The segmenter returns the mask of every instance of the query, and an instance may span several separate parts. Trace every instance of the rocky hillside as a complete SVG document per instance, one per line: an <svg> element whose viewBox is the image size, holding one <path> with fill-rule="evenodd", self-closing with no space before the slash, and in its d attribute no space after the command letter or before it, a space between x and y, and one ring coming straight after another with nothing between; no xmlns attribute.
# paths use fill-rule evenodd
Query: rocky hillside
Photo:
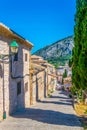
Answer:
<svg viewBox="0 0 87 130"><path fill-rule="evenodd" d="M33 54L43 57L45 60L49 60L47 61L49 62L55 65L55 66L59 65L63 65L69 60L72 55L72 49L74 45L73 36L68 36L70 37L65 38L54 43L49 45L50 46L43 47L45 48L40 49Z"/></svg>

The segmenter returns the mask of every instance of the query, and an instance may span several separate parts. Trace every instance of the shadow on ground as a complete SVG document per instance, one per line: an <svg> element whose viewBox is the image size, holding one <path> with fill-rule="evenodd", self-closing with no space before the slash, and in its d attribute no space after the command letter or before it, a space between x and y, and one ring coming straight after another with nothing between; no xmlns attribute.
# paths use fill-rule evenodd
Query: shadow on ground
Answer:
<svg viewBox="0 0 87 130"><path fill-rule="evenodd" d="M70 107L68 106L72 104L71 100L68 97L64 96L66 97L62 96L58 96L52 95L52 96L49 100L49 98L43 101L41 101L37 104L40 104L39 108L37 106L35 107L24 109L22 109L18 111L14 114L13 113L12 117L17 118L21 118L30 119L30 120L39 122L53 125L60 125L69 126L76 127L80 127L81 125L76 115L74 114L68 114L68 110ZM66 109L64 112L57 111L59 110L58 109L54 108L56 109L52 110L51 105L54 106L52 105L55 104L56 104L56 106L54 105L55 107L59 108L57 107L60 107L59 111L61 109L63 108L63 110ZM66 93L62 92L59 93L66 95ZM40 106L41 106L43 107L40 108ZM64 104L65 106L65 107L63 106ZM57 100L58 98L58 102ZM45 108L46 106L46 110ZM51 99L52 98L54 99Z"/></svg>
<svg viewBox="0 0 87 130"><path fill-rule="evenodd" d="M54 98L65 99L70 99L68 97L56 96L52 96L49 98Z"/></svg>
<svg viewBox="0 0 87 130"><path fill-rule="evenodd" d="M57 102L53 101L37 101L41 103L46 103L51 104L49 103L53 104L64 105L72 105L72 102L67 100L66 101L64 100L60 100L60 103L58 100Z"/></svg>
<svg viewBox="0 0 87 130"><path fill-rule="evenodd" d="M49 124L60 125L70 126L77 127L75 126L79 127L80 125L78 122L77 117L75 115L71 114L67 114L60 112L50 110L46 110L38 109L30 108L28 109L21 109L21 110L16 112L16 113L12 115L12 117L19 118L25 118L34 120L40 122Z"/></svg>

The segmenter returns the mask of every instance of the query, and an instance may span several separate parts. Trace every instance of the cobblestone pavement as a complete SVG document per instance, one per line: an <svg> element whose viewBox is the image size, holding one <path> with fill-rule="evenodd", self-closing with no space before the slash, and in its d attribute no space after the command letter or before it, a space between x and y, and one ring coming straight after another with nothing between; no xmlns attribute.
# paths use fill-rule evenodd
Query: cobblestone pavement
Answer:
<svg viewBox="0 0 87 130"><path fill-rule="evenodd" d="M4 121L0 123L0 130L83 130L79 121L75 114L75 113L72 106L71 99L68 98L64 92L59 91L55 91L52 95L52 97L51 98L47 98L43 101L36 104L36 106L33 106L24 110L25 109L18 111L10 117Z"/></svg>

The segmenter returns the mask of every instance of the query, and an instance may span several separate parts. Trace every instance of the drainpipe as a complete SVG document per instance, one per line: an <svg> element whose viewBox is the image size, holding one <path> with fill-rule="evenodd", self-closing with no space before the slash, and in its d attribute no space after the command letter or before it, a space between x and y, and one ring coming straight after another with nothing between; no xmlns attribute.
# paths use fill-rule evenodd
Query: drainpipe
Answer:
<svg viewBox="0 0 87 130"><path fill-rule="evenodd" d="M6 119L6 115L5 104L5 90L4 81L5 83L4 78L4 60L3 62L3 119Z"/></svg>

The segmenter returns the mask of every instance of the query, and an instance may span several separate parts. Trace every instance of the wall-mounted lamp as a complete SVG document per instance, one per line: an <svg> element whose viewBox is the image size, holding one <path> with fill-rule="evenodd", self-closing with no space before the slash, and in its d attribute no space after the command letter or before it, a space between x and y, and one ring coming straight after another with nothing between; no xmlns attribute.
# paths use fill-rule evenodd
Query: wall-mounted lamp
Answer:
<svg viewBox="0 0 87 130"><path fill-rule="evenodd" d="M9 46L10 46L11 53L7 54L0 54L0 59L3 61L10 57L10 56L14 55L18 52L18 48L19 46L17 42L15 41L17 40L13 40L10 44Z"/></svg>
<svg viewBox="0 0 87 130"><path fill-rule="evenodd" d="M19 46L17 42L15 41L17 40L13 40L10 44L11 53L14 54L16 54L18 52L18 48Z"/></svg>

